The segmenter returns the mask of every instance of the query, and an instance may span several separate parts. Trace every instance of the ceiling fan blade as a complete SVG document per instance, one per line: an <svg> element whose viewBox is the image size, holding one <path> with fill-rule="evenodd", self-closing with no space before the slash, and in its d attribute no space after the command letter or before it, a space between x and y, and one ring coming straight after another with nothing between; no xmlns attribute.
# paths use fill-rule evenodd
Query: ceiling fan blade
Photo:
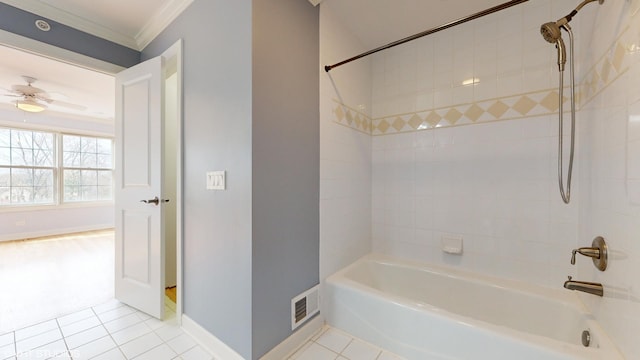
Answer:
<svg viewBox="0 0 640 360"><path fill-rule="evenodd" d="M82 111L87 110L87 107L82 105L76 104L71 103L63 101L49 99L45 101L54 106L66 107L67 108Z"/></svg>
<svg viewBox="0 0 640 360"><path fill-rule="evenodd" d="M28 85L13 85L12 88L13 91L25 94L26 95L42 94L46 94L46 92L42 89L38 88Z"/></svg>
<svg viewBox="0 0 640 360"><path fill-rule="evenodd" d="M21 98L25 96L17 94L10 93L6 93L4 94L0 94L0 96L5 97Z"/></svg>

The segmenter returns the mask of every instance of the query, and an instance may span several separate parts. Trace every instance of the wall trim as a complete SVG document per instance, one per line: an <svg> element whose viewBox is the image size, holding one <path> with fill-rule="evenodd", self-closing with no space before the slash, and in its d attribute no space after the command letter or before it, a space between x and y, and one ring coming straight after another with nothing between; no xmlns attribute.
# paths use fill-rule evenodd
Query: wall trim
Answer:
<svg viewBox="0 0 640 360"><path fill-rule="evenodd" d="M55 46L19 35L4 30L0 30L0 43L13 48L73 65L110 75L113 75L125 69L124 67L101 60L97 59Z"/></svg>
<svg viewBox="0 0 640 360"><path fill-rule="evenodd" d="M271 350L259 359L262 360L277 360L286 359L301 347L309 340L319 332L321 331L325 323L324 319L320 314L309 321L287 338Z"/></svg>
<svg viewBox="0 0 640 360"><path fill-rule="evenodd" d="M183 313L182 318L182 329L195 339L195 340L217 359L232 360L244 360L244 358L215 336L209 332L196 322Z"/></svg>
<svg viewBox="0 0 640 360"><path fill-rule="evenodd" d="M65 11L37 0L4 0L3 2L11 6L60 23L84 32L113 42L135 50L140 51L145 47L185 9L194 1L192 0L172 0L168 2L161 8L156 10L154 14L151 18L142 28L138 34L130 36L117 32L107 27L103 26L83 17Z"/></svg>
<svg viewBox="0 0 640 360"><path fill-rule="evenodd" d="M62 10L38 0L4 0L3 2L11 6L74 28L84 32L113 42L135 50L137 45L134 39L123 34L114 31L82 17Z"/></svg>
<svg viewBox="0 0 640 360"><path fill-rule="evenodd" d="M189 6L192 4L193 0L172 0L155 13L152 17L135 36L135 40L139 51L141 51L148 45L169 25Z"/></svg>
<svg viewBox="0 0 640 360"><path fill-rule="evenodd" d="M61 235L84 232L93 231L113 229L113 224L99 224L95 225L90 225L86 226L72 227L49 230L41 231L37 231L18 233L14 233L0 236L0 242L21 240L34 239L44 237L54 236Z"/></svg>

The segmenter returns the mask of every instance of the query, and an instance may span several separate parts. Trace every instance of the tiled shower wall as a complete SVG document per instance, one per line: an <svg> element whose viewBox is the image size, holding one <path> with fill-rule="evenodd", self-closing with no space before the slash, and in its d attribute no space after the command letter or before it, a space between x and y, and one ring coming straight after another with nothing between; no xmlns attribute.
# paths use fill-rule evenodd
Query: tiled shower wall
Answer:
<svg viewBox="0 0 640 360"><path fill-rule="evenodd" d="M569 263L571 251L578 242L578 197L582 185L574 179L572 186L573 199L571 205L565 205L560 198L557 181L557 114L558 108L556 52L554 46L544 41L539 32L540 24L565 15L575 6L575 1L532 1L433 35L380 54L373 59L373 251L419 260L458 266L471 270L559 288L567 276L576 273ZM464 243L463 255L448 255L441 251L442 236L462 236ZM597 10L587 8L571 23L577 36L590 36L582 31L582 22ZM577 44L577 59L581 58L581 45Z"/></svg>
<svg viewBox="0 0 640 360"><path fill-rule="evenodd" d="M640 359L640 344L637 339L640 332L640 220L640 1L606 1L595 20L590 47L593 51L588 56L588 63L595 64L589 77L591 83L601 80L614 64L608 65L609 59L614 59L616 53L623 54L620 71L608 87L604 87L583 107L579 135L582 140L580 150L580 187L579 246L588 246L592 238L599 235L605 238L610 248L609 265L605 272L598 271L587 258L577 259L579 280L594 281L604 284L605 298L584 295L580 295L609 335L628 359Z"/></svg>
<svg viewBox="0 0 640 360"><path fill-rule="evenodd" d="M370 131L365 131L363 123L358 116L359 130L334 122L333 109L336 98L341 102L351 104L361 112L368 113L371 107L371 93L370 60L366 59L347 67L335 69L328 74L320 69L320 249L320 278L322 283L326 277L371 251L371 140ZM322 65L334 63L355 53L367 50L349 32L343 25L343 21L337 12L333 11L332 1L322 3L320 11L320 56Z"/></svg>

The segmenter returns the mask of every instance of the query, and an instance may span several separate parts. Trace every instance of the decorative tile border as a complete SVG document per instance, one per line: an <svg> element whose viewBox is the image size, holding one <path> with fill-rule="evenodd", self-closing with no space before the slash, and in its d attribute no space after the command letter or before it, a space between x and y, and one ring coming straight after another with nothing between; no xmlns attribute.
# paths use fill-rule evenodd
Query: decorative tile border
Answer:
<svg viewBox="0 0 640 360"><path fill-rule="evenodd" d="M557 90L544 90L530 93L486 100L473 103L462 104L430 110L398 115L394 115L382 118L373 119L372 135L384 135L446 127L465 125L535 116L548 115L557 112L559 105L559 95ZM568 98L564 97L564 103L568 103Z"/></svg>
<svg viewBox="0 0 640 360"><path fill-rule="evenodd" d="M393 115L372 119L367 115L336 100L333 108L334 122L341 124L370 135L377 136L426 130L438 128L517 119L557 114L559 107L559 95L557 89L546 89L532 92L433 109ZM633 44L626 39L631 36L628 26L605 53L587 73L576 89L576 104L578 108L587 104L597 95L613 83L629 69L630 58L628 48ZM569 87L564 91L563 104L565 111L569 110Z"/></svg>
<svg viewBox="0 0 640 360"><path fill-rule="evenodd" d="M628 41L627 38L632 35L627 26L621 33L618 38L609 48L606 52L587 73L578 87L580 92L580 105L584 106L590 102L593 98L614 82L629 69L631 54L628 50L633 45L633 41Z"/></svg>
<svg viewBox="0 0 640 360"><path fill-rule="evenodd" d="M333 121L342 125L344 125L358 131L371 135L372 131L372 119L366 114L346 105L341 103L334 99L334 104L332 112L333 114Z"/></svg>

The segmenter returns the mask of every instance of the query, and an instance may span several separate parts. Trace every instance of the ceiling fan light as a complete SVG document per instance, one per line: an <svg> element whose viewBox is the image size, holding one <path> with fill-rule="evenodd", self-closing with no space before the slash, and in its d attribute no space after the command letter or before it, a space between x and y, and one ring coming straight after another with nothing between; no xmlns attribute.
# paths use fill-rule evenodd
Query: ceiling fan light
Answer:
<svg viewBox="0 0 640 360"><path fill-rule="evenodd" d="M46 105L41 104L33 100L27 99L23 100L20 100L16 101L16 107L21 110L35 113L40 112L46 109Z"/></svg>

